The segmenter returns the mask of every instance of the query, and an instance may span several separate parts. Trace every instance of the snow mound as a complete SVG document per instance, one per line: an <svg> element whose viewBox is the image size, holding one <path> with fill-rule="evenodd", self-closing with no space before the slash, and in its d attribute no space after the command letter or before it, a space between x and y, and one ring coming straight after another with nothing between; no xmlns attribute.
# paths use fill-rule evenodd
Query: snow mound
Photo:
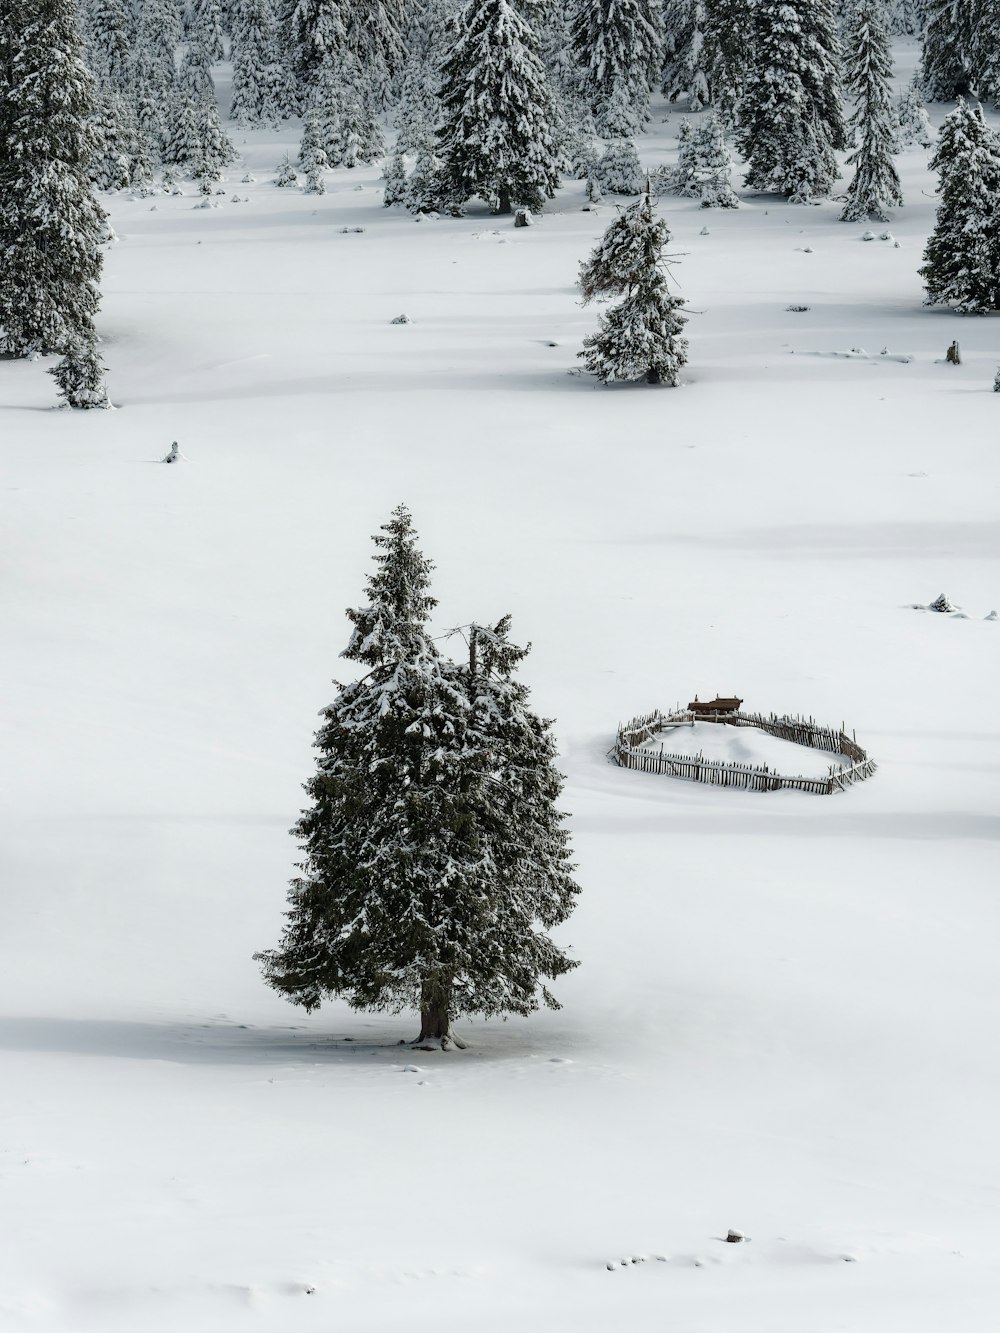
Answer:
<svg viewBox="0 0 1000 1333"><path fill-rule="evenodd" d="M659 752L661 744L666 753L690 755L702 754L706 759L728 763L750 764L759 767L766 765L773 770L789 776L824 777L832 764L844 768L850 764L848 757L830 751L808 748L768 734L754 727L739 727L707 722L697 722L666 729L639 748Z"/></svg>

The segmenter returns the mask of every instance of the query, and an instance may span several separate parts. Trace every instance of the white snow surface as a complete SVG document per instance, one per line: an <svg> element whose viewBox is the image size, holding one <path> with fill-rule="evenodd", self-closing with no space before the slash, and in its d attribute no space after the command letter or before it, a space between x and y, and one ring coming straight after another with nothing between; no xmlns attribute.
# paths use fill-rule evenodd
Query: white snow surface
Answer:
<svg viewBox="0 0 1000 1333"><path fill-rule="evenodd" d="M101 320L115 413L58 411L43 364L0 362L0 650L4 727L0 827L0 1327L7 1333L563 1332L982 1333L995 1328L1000 1295L997 1122L999 718L997 548L1000 322L924 309L917 268L934 209L925 152L901 156L906 205L890 225L901 246L861 245L834 201L808 209L756 197L709 220L690 201L663 201L690 316L691 363L678 390L600 386L568 371L596 312L579 306L573 279L614 208L582 212L583 184L570 184L530 230L484 214L421 224L382 206L376 169L335 172L322 198L274 188L270 176L297 129L245 137L227 182L249 202L199 211L195 189L153 201L115 199ZM264 988L251 953L277 941L317 712L328 700L372 553L369 536L404 499L435 562L440 629L512 611L537 709L556 718L583 899L560 935L583 965L557 985L561 1012L461 1027L468 1051L410 1054L414 1016L360 1015L335 1002L307 1017ZM619 719L722 684L755 708L847 721L880 766L874 778L834 797L722 790L619 770L605 760ZM854 347L906 349L912 364L788 355ZM645 166L676 153L676 116L639 141ZM944 586L971 618L913 615ZM962 339L962 366L939 363L952 338ZM174 439L188 461L158 465Z"/></svg>
<svg viewBox="0 0 1000 1333"><path fill-rule="evenodd" d="M831 767L843 767L851 762L839 753L804 746L769 734L753 727L742 727L706 722L695 722L665 729L639 747L657 754L662 746L665 753L695 756L701 754L710 761L767 767L773 771L788 776L825 777Z"/></svg>

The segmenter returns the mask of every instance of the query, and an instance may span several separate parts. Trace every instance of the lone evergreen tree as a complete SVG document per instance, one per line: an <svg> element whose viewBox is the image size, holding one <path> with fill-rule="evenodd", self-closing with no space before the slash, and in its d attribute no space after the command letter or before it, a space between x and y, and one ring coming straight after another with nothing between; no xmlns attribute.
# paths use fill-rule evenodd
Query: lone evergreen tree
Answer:
<svg viewBox="0 0 1000 1333"><path fill-rule="evenodd" d="M754 57L737 117L740 150L750 166L745 181L751 189L785 195L793 203L806 203L829 192L838 174L835 150L847 147L840 104L835 27L831 0L785 0L780 4L761 3L754 6Z"/></svg>
<svg viewBox="0 0 1000 1333"><path fill-rule="evenodd" d="M681 333L686 320L681 299L669 291L663 251L670 237L664 221L655 217L651 197L646 192L631 222L633 232L617 255L617 269L608 274L611 281L620 283L623 277L629 279L625 299L600 318L599 332L586 338L581 356L588 370L604 382L645 380L647 384L677 385L679 369L686 363L688 343Z"/></svg>
<svg viewBox="0 0 1000 1333"><path fill-rule="evenodd" d="M511 679L521 652L507 642L505 621L487 636L473 630L469 666L444 660L429 633L431 564L418 550L410 513L401 505L376 537L376 571L367 581L368 605L347 613L355 628L344 656L368 670L363 679L341 687L317 734L318 768L305 787L312 801L293 830L302 845L301 873L291 884L285 930L279 948L258 954L268 984L311 1011L332 994L358 1009L420 1010L420 1043L457 1044L451 1024L461 1014L531 1013L541 1003L558 1006L541 979L561 975L575 966L544 932L568 917L577 896L562 817L554 806L561 786L547 724L529 713L525 689Z"/></svg>
<svg viewBox="0 0 1000 1333"><path fill-rule="evenodd" d="M474 196L482 198L495 213L509 213L515 205L541 212L545 198L553 198L558 182L558 149L553 132L554 111L534 32L527 21L510 0L470 0L454 23L454 45L443 67L441 94L443 124L439 131L443 186L456 208Z"/></svg>
<svg viewBox="0 0 1000 1333"><path fill-rule="evenodd" d="M846 161L855 166L855 174L847 193L847 201L840 218L846 221L857 221L867 218L888 221L891 209L903 203L900 181L893 160L899 138L899 126L891 94L892 60L884 0L856 0L850 15L846 45L848 53L846 84L855 97L855 107L849 122L856 147Z"/></svg>
<svg viewBox="0 0 1000 1333"><path fill-rule="evenodd" d="M90 330L98 305L102 255L100 249L106 215L95 198L88 174L95 138L88 119L94 112L93 81L82 61L82 40L77 26L75 0L21 0L0 23L0 345L17 357L65 351L76 338Z"/></svg>
<svg viewBox="0 0 1000 1333"><path fill-rule="evenodd" d="M980 107L973 109L962 98L943 122L931 166L940 173L939 202L935 227L928 241L921 271L927 291L926 304L951 304L962 314L983 314L1000 309L1000 141L986 124Z"/></svg>

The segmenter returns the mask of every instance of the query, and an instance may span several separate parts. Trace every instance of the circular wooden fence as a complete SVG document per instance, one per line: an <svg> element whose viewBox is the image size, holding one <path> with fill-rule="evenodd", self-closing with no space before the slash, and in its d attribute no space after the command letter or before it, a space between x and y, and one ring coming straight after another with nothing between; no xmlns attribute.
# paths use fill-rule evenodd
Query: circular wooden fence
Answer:
<svg viewBox="0 0 1000 1333"><path fill-rule="evenodd" d="M716 785L756 791L772 791L788 788L816 794L832 794L869 777L876 771L876 763L846 730L819 726L814 720L773 714L767 716L739 711L709 715L680 710L665 715L658 710L619 726L615 745L609 755L622 767ZM695 721L739 727L752 727L802 746L845 755L852 762L844 767L831 766L827 775L819 778L783 775L767 767L706 759L703 755L688 755L668 752L664 743L657 750L640 748L656 735Z"/></svg>

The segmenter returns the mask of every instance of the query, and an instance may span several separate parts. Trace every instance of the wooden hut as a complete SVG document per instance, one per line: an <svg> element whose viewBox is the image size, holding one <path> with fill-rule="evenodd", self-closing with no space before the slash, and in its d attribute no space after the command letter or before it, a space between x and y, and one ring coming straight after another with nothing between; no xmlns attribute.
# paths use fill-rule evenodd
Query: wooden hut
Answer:
<svg viewBox="0 0 1000 1333"><path fill-rule="evenodd" d="M735 697L718 697L710 701L700 701L696 696L694 700L688 704L688 710L698 716L711 716L736 712L740 709L743 700Z"/></svg>

